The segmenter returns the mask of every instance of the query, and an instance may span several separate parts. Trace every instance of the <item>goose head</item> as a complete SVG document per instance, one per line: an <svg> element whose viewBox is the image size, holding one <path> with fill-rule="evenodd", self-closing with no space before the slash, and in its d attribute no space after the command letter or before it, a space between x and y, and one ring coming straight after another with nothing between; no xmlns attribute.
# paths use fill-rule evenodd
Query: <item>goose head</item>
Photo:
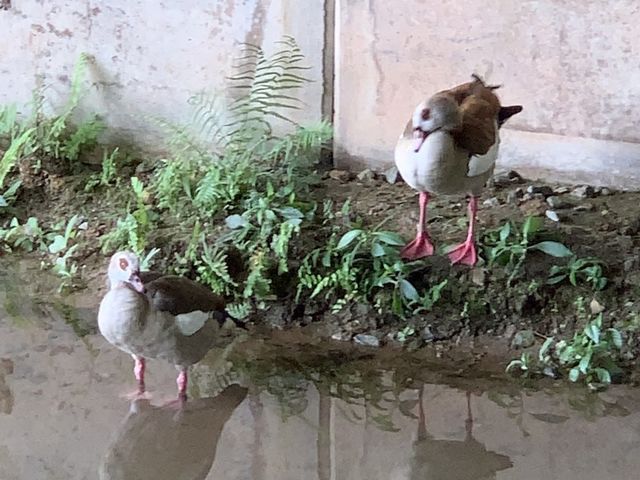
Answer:
<svg viewBox="0 0 640 480"><path fill-rule="evenodd" d="M437 94L429 99L420 103L415 109L412 116L413 137L418 141L414 152L418 152L424 142L430 134L439 130L449 131L459 125L460 121L460 114L457 101L451 95L443 94Z"/></svg>
<svg viewBox="0 0 640 480"><path fill-rule="evenodd" d="M112 256L109 264L108 273L109 282L112 288L121 283L127 284L140 293L145 293L145 287L140 277L140 265L138 257L134 253L127 251L119 251Z"/></svg>

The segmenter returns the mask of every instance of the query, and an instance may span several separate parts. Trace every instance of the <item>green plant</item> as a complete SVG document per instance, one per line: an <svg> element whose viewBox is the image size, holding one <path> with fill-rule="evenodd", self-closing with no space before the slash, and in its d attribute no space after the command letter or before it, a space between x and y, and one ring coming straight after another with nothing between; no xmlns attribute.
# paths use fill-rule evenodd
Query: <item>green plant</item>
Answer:
<svg viewBox="0 0 640 480"><path fill-rule="evenodd" d="M21 181L15 180L4 193L0 195L0 211L9 207L14 202L17 195L18 190L21 185Z"/></svg>
<svg viewBox="0 0 640 480"><path fill-rule="evenodd" d="M528 352L524 352L519 359L511 361L507 367L508 372L518 367L525 375L546 368L558 368L568 372L569 381L576 382L581 379L586 383L594 388L600 384L606 385L611 383L613 373L619 373L620 352L623 346L623 340L622 333L616 328L603 328L603 316L601 312L592 319L588 320L582 330L576 332L570 340L557 340L553 337L548 337L540 348L536 359ZM587 314L579 312L581 318Z"/></svg>
<svg viewBox="0 0 640 480"><path fill-rule="evenodd" d="M546 284L557 284L567 280L574 286L578 286L582 282L589 284L593 290L601 290L605 288L607 284L607 279L604 275L603 270L603 264L600 260L593 258L579 258L572 256L569 260L566 265L555 265L551 267Z"/></svg>
<svg viewBox="0 0 640 480"><path fill-rule="evenodd" d="M50 157L72 167L83 149L92 148L97 142L98 135L104 130L104 124L95 116L73 128L71 124L71 117L79 104L83 94L83 84L89 56L82 54L76 62L72 78L70 95L60 114L56 116L47 116L44 112L44 89L38 90L34 93L30 117L23 123L19 122L16 106L4 107L0 112L0 136L8 136L9 146L0 160L0 187L2 187L6 176L22 158L31 157L35 160L31 166L35 173L40 170L42 157Z"/></svg>
<svg viewBox="0 0 640 480"><path fill-rule="evenodd" d="M507 283L509 287L513 281L520 273L529 252L533 250L537 250L551 256L561 258L571 256L572 252L563 244L555 241L543 241L536 243L532 243L543 227L543 219L538 217L528 217L520 230L512 222L508 222L498 229L485 232L482 242L489 267L497 264L504 266L510 273Z"/></svg>
<svg viewBox="0 0 640 480"><path fill-rule="evenodd" d="M111 232L102 237L101 241L102 245L102 251L106 252L113 249L127 248L139 255L147 248L147 237L153 225L156 214L153 212L148 204L149 198L149 192L138 178L134 176L130 180L134 199L127 204L128 214L123 218L117 219L116 228ZM136 206L133 208L132 202Z"/></svg>

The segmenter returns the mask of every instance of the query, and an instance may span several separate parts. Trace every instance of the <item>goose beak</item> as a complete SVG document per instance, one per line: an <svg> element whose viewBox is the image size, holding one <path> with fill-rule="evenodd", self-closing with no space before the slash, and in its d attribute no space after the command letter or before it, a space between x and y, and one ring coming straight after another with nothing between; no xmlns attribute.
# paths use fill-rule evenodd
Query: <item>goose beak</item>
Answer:
<svg viewBox="0 0 640 480"><path fill-rule="evenodd" d="M418 153L428 136L429 136L430 132L426 132L421 129L422 128L416 127L413 134L416 141L416 147L414 151L416 153Z"/></svg>
<svg viewBox="0 0 640 480"><path fill-rule="evenodd" d="M134 289L140 293L146 293L146 289L141 279L140 278L138 273L132 273L129 279L129 282Z"/></svg>

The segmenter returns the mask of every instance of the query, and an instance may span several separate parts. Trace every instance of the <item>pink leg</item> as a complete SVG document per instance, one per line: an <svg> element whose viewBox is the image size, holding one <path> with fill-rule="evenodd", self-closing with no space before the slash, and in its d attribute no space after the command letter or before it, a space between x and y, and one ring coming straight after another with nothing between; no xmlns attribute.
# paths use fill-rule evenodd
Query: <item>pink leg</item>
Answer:
<svg viewBox="0 0 640 480"><path fill-rule="evenodd" d="M429 199L429 194L426 192L420 192L419 199L420 213L419 222L417 226L417 234L415 239L404 247L404 248L401 252L401 258L409 260L414 260L428 256L433 255L434 251L434 246L425 228L426 213L426 209Z"/></svg>
<svg viewBox="0 0 640 480"><path fill-rule="evenodd" d="M145 359L136 355L132 355L135 363L134 366L134 374L136 379L138 383L138 388L140 393L143 393L145 390L145 382L144 378L146 366Z"/></svg>
<svg viewBox="0 0 640 480"><path fill-rule="evenodd" d="M448 255L452 264L460 263L465 265L474 266L477 262L477 255L474 237L478 198L474 196L472 196L469 201L469 205L468 209L469 215L469 224L468 233L466 241L449 252Z"/></svg>
<svg viewBox="0 0 640 480"><path fill-rule="evenodd" d="M179 373L176 381L178 389L178 396L180 400L186 400L187 396L187 391L188 379L187 368L182 368Z"/></svg>
<svg viewBox="0 0 640 480"><path fill-rule="evenodd" d="M144 358L136 355L131 355L134 360L134 374L137 381L137 390L126 394L123 394L120 396L131 400L147 399L151 397L146 391L145 383L145 379L144 379L146 367L146 363Z"/></svg>

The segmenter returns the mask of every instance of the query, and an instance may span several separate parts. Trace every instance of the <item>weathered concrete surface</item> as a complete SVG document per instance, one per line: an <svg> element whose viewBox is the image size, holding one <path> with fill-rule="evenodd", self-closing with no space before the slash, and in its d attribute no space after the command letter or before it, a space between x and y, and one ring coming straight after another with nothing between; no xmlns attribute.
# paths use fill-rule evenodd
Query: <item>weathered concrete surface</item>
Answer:
<svg viewBox="0 0 640 480"><path fill-rule="evenodd" d="M149 147L157 146L157 136L149 116L160 116L172 121L186 120L191 112L186 102L193 93L203 90L215 90L223 85L226 76L232 73L231 62L239 51L239 41L263 44L268 52L285 33L294 36L313 67L307 74L313 81L301 95L306 105L297 120L317 120L321 117L322 79L322 54L324 29L322 0L300 2L295 0L186 0L178 2L160 2L148 0L71 0L61 1L13 0L9 11L0 10L0 104L16 102L20 105L28 102L40 78L54 109L66 100L74 63L81 51L93 55L96 61L88 75L91 88L81 107L85 113L101 113L118 142L127 141Z"/></svg>
<svg viewBox="0 0 640 480"><path fill-rule="evenodd" d="M595 177L599 182L633 188L640 170L640 71L640 30L634 27L640 22L640 4L633 0L621 0L605 4L595 0L571 0L560 2L551 0L497 1L477 0L469 2L412 0L397 2L340 0L337 5L336 36L336 83L335 87L336 159L340 166L359 164L381 169L393 161L393 145L417 102L437 91L465 81L474 70L492 82L505 85L499 92L504 103L524 104L524 112L510 120L508 129L554 135L524 135L504 134L502 166L521 167L533 159L538 172L561 169L565 180Z"/></svg>

